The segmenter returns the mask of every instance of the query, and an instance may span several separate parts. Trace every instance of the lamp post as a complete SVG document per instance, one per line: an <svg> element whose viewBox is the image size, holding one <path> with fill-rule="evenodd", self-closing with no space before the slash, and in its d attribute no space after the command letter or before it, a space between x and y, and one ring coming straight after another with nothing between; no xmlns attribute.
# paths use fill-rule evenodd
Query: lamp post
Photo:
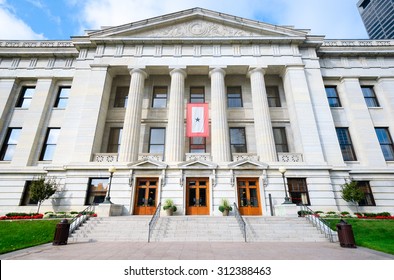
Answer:
<svg viewBox="0 0 394 280"><path fill-rule="evenodd" d="M112 181L113 175L115 171L116 173L116 168L114 166L110 166L112 167L109 167L108 171L110 172L110 177L108 189L107 195L104 202L106 204L112 204L112 202L110 200L110 193Z"/></svg>
<svg viewBox="0 0 394 280"><path fill-rule="evenodd" d="M281 166L279 169L279 171L282 175L284 188L285 194L285 201L281 204L292 204L292 202L291 202L287 192L285 178L285 174L287 170L286 169L284 166Z"/></svg>

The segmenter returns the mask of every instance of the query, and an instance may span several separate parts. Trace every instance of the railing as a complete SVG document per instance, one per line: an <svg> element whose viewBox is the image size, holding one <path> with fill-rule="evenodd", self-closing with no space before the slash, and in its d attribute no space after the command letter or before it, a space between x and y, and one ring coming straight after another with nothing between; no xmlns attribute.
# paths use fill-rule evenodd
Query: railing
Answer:
<svg viewBox="0 0 394 280"><path fill-rule="evenodd" d="M77 216L72 219L70 223L69 235L71 235L75 230L79 228L80 225L90 218L90 217L89 213L94 212L95 207L94 205L90 205L82 211L79 212Z"/></svg>
<svg viewBox="0 0 394 280"><path fill-rule="evenodd" d="M154 228L158 219L160 216L160 212L161 202L160 202L157 207L154 214L151 219L149 223L148 241L149 244L151 236L151 235Z"/></svg>
<svg viewBox="0 0 394 280"><path fill-rule="evenodd" d="M234 203L234 210L235 216L237 220L244 237L245 242L247 242L246 228L246 224L240 213L238 208L235 202Z"/></svg>
<svg viewBox="0 0 394 280"><path fill-rule="evenodd" d="M301 210L304 214L305 218L315 227L322 233L324 233L326 238L328 238L330 242L335 242L333 237L337 235L336 234L330 227L328 222L322 218L314 214L314 211L310 209L310 208L303 204L300 204L301 208Z"/></svg>

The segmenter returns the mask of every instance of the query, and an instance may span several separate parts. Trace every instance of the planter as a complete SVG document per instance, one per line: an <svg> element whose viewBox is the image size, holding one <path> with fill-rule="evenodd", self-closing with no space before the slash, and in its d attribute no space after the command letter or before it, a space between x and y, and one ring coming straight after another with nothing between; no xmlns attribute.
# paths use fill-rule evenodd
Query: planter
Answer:
<svg viewBox="0 0 394 280"><path fill-rule="evenodd" d="M223 216L229 216L229 210L223 210Z"/></svg>
<svg viewBox="0 0 394 280"><path fill-rule="evenodd" d="M169 208L164 211L166 211L166 215L168 216L172 216L173 214L173 209L171 208Z"/></svg>

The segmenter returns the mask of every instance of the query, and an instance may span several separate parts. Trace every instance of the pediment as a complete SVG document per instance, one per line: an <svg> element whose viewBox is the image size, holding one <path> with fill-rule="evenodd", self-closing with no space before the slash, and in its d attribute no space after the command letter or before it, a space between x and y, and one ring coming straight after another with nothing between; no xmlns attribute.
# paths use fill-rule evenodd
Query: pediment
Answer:
<svg viewBox="0 0 394 280"><path fill-rule="evenodd" d="M143 159L145 160L141 160L134 164L130 165L131 168L136 169L163 169L167 167L167 165L162 162L157 161L150 159Z"/></svg>
<svg viewBox="0 0 394 280"><path fill-rule="evenodd" d="M217 166L218 165L211 162L200 160L192 160L190 161L189 161L179 164L179 168L188 169L215 169Z"/></svg>
<svg viewBox="0 0 394 280"><path fill-rule="evenodd" d="M134 39L149 38L153 39L184 38L243 38L256 37L254 38L269 37L305 37L308 33L303 30L299 30L292 28L273 25L223 14L199 8L193 9L142 21L114 27L110 27L97 31L88 32L88 36L92 39Z"/></svg>
<svg viewBox="0 0 394 280"><path fill-rule="evenodd" d="M229 167L235 169L267 169L268 167L268 165L264 163L257 161L249 159L245 159L229 164Z"/></svg>

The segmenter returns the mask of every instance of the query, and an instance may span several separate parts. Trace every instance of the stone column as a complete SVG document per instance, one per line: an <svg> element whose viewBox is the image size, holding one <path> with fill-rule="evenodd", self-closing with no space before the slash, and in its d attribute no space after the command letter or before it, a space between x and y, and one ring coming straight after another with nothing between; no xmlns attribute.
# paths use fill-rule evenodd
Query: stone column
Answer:
<svg viewBox="0 0 394 280"><path fill-rule="evenodd" d="M227 119L227 108L225 80L225 71L220 68L216 68L209 72L211 80L211 143L212 157L214 162L227 162L231 161L231 157L229 135L229 131Z"/></svg>
<svg viewBox="0 0 394 280"><path fill-rule="evenodd" d="M0 79L0 131L3 131L3 127L8 124L8 119L12 118L11 117L10 111L14 109L12 103L13 105L13 97L12 93L15 87L16 83L16 79L14 78L8 78L6 79Z"/></svg>
<svg viewBox="0 0 394 280"><path fill-rule="evenodd" d="M313 110L312 102L308 85L306 78L304 66L302 65L290 65L285 68L283 75L283 80L284 88L288 109L292 130L294 137L294 145L296 148L296 152L303 153L304 161L313 164L324 164L325 161L319 136L315 114Z"/></svg>
<svg viewBox="0 0 394 280"><path fill-rule="evenodd" d="M130 70L131 77L131 81L129 90L127 106L124 123L118 161L121 162L133 162L138 160L139 145L140 139L140 132L141 118L144 84L145 79L148 77L148 74L140 69L136 68Z"/></svg>
<svg viewBox="0 0 394 280"><path fill-rule="evenodd" d="M261 68L255 68L248 73L251 81L251 88L253 107L254 120L257 151L258 156L260 161L267 162L273 162L277 160L276 153L275 145L270 115L265 84L264 77L265 71Z"/></svg>
<svg viewBox="0 0 394 280"><path fill-rule="evenodd" d="M376 86L374 87L379 103L386 113L387 118L389 121L387 122L394 133L394 94L392 94L392 93L394 86L394 78L390 77L382 77L377 80L378 82Z"/></svg>
<svg viewBox="0 0 394 280"><path fill-rule="evenodd" d="M169 99L168 119L168 123L166 133L165 160L167 162L178 162L183 161L184 155L185 136L184 129L184 103L185 83L185 79L187 75L185 71L181 69L177 68L170 72L171 78L171 85Z"/></svg>

